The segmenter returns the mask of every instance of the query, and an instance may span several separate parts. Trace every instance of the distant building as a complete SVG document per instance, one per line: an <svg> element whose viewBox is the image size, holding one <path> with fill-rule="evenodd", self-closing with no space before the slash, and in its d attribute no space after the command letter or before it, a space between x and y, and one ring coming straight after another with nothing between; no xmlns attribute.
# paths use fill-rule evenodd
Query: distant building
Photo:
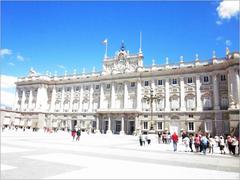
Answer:
<svg viewBox="0 0 240 180"><path fill-rule="evenodd" d="M150 67L143 66L143 54L141 48L137 54L130 54L125 50L124 43L120 49L112 58L105 56L103 63L103 68L102 72L95 72L78 74L74 73L70 75L59 76L55 75L39 75L31 68L29 76L18 78L16 90L16 103L14 111L8 110L1 110L1 124L5 126L18 126L44 128L71 129L75 127L79 127L83 130L94 130L95 132L121 134L132 134L140 130L145 131L149 131L152 123L154 131L163 131L167 130L171 132L185 130L193 133L200 132L208 132L214 135L233 133L237 134L239 130L240 90L239 67L240 58L239 53L229 53L228 50L225 58L216 58L214 54L210 60L200 61L197 54L195 61L185 63L182 56L180 62L176 64L155 65L155 63ZM152 106L152 122L151 115L150 103L144 97L149 96L152 88L154 98Z"/></svg>

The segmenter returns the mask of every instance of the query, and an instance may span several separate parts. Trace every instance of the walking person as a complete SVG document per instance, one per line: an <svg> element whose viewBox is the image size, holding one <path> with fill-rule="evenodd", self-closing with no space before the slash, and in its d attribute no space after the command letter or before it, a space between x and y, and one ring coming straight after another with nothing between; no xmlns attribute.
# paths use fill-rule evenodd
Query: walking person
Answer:
<svg viewBox="0 0 240 180"><path fill-rule="evenodd" d="M232 152L232 138L229 134L227 137L227 145L229 150L229 154L233 153Z"/></svg>
<svg viewBox="0 0 240 180"><path fill-rule="evenodd" d="M79 128L77 131L77 136L76 141L79 141L80 139L81 134L81 130Z"/></svg>
<svg viewBox="0 0 240 180"><path fill-rule="evenodd" d="M141 147L143 144L143 137L141 133L139 135L139 141Z"/></svg>
<svg viewBox="0 0 240 180"><path fill-rule="evenodd" d="M234 156L236 153L236 147L238 146L238 142L235 136L232 138L232 152ZM237 149L237 151L238 151L238 150Z"/></svg>
<svg viewBox="0 0 240 180"><path fill-rule="evenodd" d="M189 146L191 150L192 153L193 151L193 150L192 146L194 141L193 136L194 135L190 134L189 139Z"/></svg>
<svg viewBox="0 0 240 180"><path fill-rule="evenodd" d="M204 134L201 138L202 148L203 154L206 155L206 151L208 143L208 140L206 136Z"/></svg>
<svg viewBox="0 0 240 180"><path fill-rule="evenodd" d="M189 138L188 136L185 136L184 140L183 138L183 143L185 147L185 152L188 152L190 139Z"/></svg>
<svg viewBox="0 0 240 180"><path fill-rule="evenodd" d="M73 140L74 142L76 134L76 130L74 128L71 133Z"/></svg>
<svg viewBox="0 0 240 180"><path fill-rule="evenodd" d="M196 152L199 152L200 140L200 138L198 134L196 134L194 138L194 143Z"/></svg>
<svg viewBox="0 0 240 180"><path fill-rule="evenodd" d="M225 144L223 136L220 136L219 143L220 150L221 154L225 154L225 149L224 151Z"/></svg>
<svg viewBox="0 0 240 180"><path fill-rule="evenodd" d="M209 142L209 153L212 153L213 155L214 150L214 146L215 142L214 138L211 136L210 135Z"/></svg>
<svg viewBox="0 0 240 180"><path fill-rule="evenodd" d="M174 152L177 151L178 135L177 135L175 131L174 133L171 138L172 138L173 144Z"/></svg>
<svg viewBox="0 0 240 180"><path fill-rule="evenodd" d="M160 145L161 141L161 133L162 132L158 131L158 142Z"/></svg>

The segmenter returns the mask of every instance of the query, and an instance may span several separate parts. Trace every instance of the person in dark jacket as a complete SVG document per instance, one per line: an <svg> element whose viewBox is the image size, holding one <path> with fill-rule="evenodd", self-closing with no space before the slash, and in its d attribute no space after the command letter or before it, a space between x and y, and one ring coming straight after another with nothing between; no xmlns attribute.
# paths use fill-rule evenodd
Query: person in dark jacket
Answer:
<svg viewBox="0 0 240 180"><path fill-rule="evenodd" d="M81 134L81 130L79 128L77 131L77 136L76 141L79 141L80 139Z"/></svg>

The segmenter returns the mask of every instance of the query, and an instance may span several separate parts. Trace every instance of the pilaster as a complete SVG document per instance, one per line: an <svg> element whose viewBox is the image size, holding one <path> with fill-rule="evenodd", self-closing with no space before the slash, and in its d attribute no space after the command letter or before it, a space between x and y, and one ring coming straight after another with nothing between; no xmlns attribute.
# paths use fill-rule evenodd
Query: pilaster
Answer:
<svg viewBox="0 0 240 180"><path fill-rule="evenodd" d="M124 84L124 108L128 108L128 84L126 81Z"/></svg>

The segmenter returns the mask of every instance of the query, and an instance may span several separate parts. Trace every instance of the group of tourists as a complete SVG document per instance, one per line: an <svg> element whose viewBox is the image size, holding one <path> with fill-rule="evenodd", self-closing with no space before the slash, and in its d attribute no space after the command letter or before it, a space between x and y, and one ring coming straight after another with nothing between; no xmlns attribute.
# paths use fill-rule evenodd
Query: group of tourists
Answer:
<svg viewBox="0 0 240 180"><path fill-rule="evenodd" d="M226 136L217 136L213 137L207 133L195 133L197 134L189 133L185 132L187 131L182 131L181 135L179 136L175 131L172 135L170 132L158 132L157 139L158 137L158 143L161 144L168 144L172 143L174 152L178 150L178 145L181 145L181 150L185 151L186 152L190 152L203 153L205 156L208 152L209 153L213 154L216 150L222 154L226 154L226 152L230 152L228 153L234 155L239 155L239 149L240 151L239 144L239 139L235 136L228 135ZM140 132L139 139L140 146L144 146L146 142L150 142L147 144L151 144L151 140L147 134L141 134Z"/></svg>

